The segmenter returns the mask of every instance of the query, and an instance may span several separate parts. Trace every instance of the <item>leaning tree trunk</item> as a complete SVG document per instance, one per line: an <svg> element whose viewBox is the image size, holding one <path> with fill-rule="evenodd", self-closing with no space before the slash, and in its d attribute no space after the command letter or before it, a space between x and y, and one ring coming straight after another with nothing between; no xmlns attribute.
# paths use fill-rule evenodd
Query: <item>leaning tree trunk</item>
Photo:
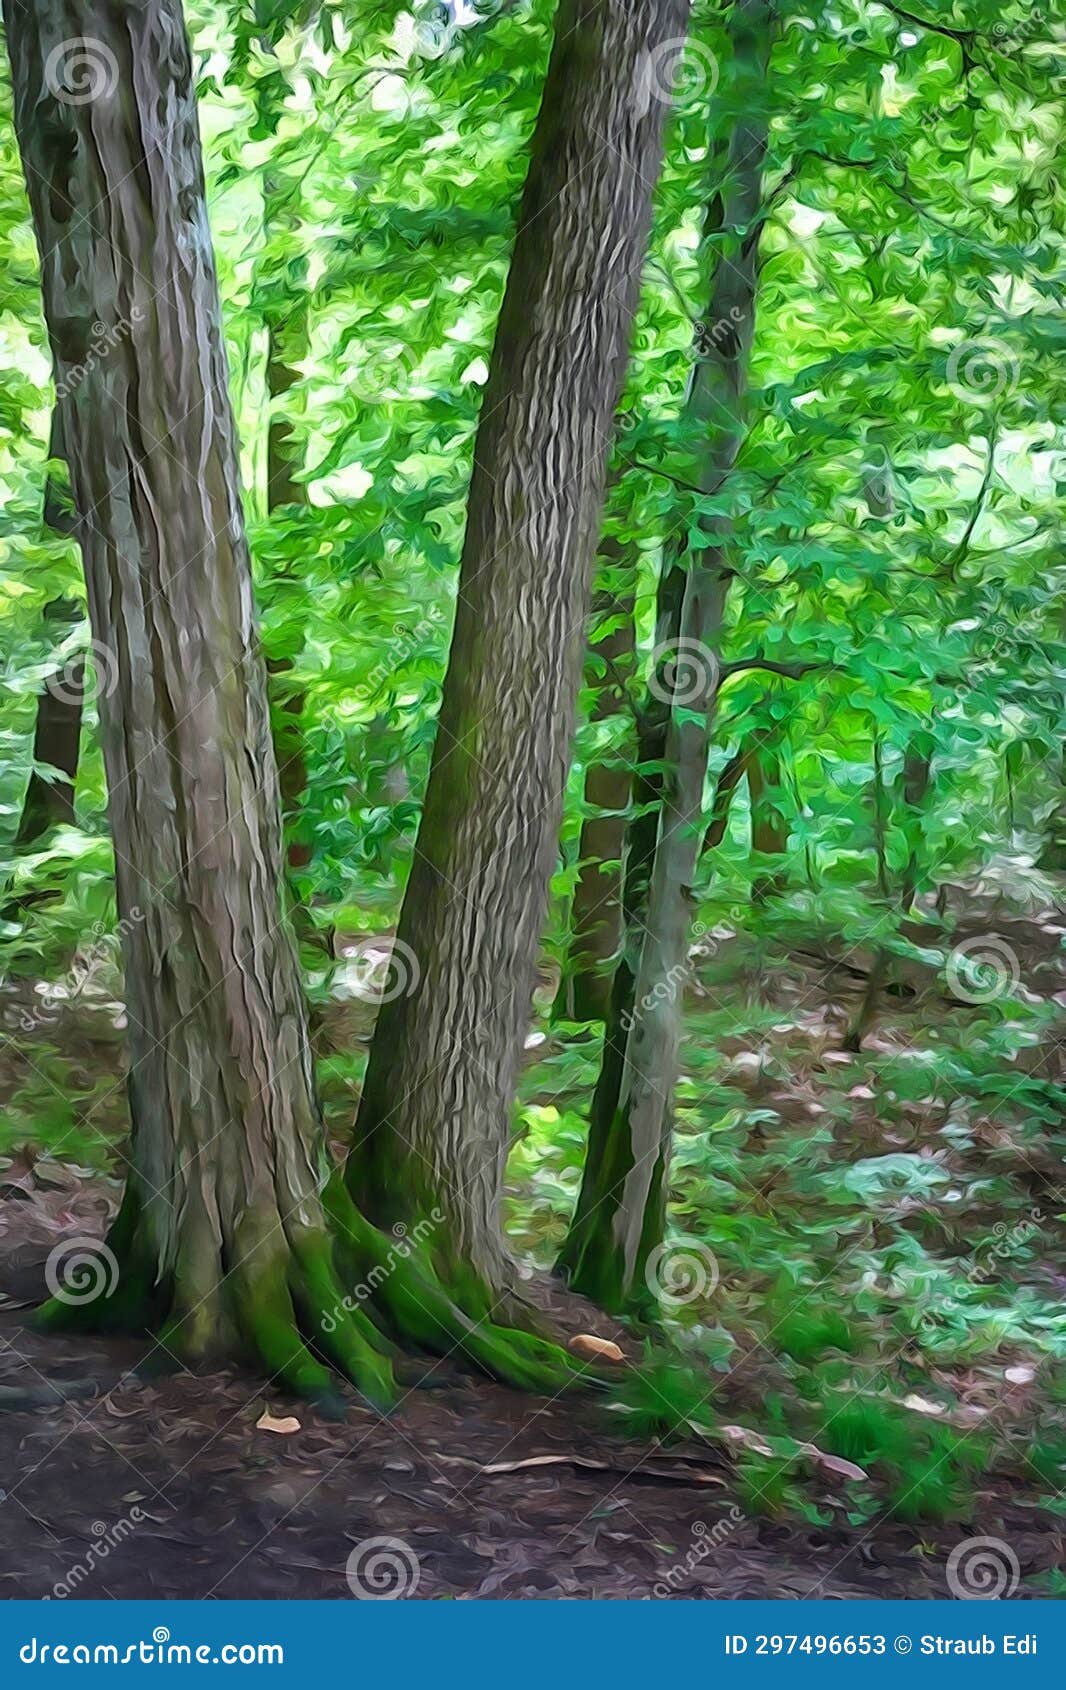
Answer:
<svg viewBox="0 0 1066 1690"><path fill-rule="evenodd" d="M330 1169L313 1084L294 947L281 918L279 795L255 621L188 46L178 0L146 0L137 6L3 0L18 129L41 260L44 297L95 641L112 655L115 686L101 689L100 712L129 1010L132 1147L124 1204L92 1272L45 1306L43 1321L119 1326L162 1323L166 1347L190 1359L247 1349L295 1389L314 1396L330 1378L307 1341L381 1400L390 1394L390 1369L375 1327L344 1287L343 1270L369 1279L391 1325L431 1348L463 1346L472 1357L524 1383L559 1381L555 1350L528 1335L472 1328L409 1247L400 1254L359 1215Z"/></svg>
<svg viewBox="0 0 1066 1690"><path fill-rule="evenodd" d="M447 1218L434 1237L439 1257L471 1263L485 1287L510 1278L497 1218L503 1165L566 778L612 417L621 387L661 152L664 61L681 47L689 0L562 0L475 448L456 618L425 805L394 953L395 965L374 1040L349 1170L350 1187L377 1219L406 1221L439 1205Z"/></svg>
<svg viewBox="0 0 1066 1690"><path fill-rule="evenodd" d="M622 934L622 862L630 797L631 771L629 761L610 751L596 756L587 766L584 784L584 812L578 848L579 872L570 911L570 941L557 999L558 1012L575 1021L606 1020L615 961ZM636 563L632 550L608 535L601 541L599 564L602 578L593 600L589 658L596 671L596 691L589 721L601 726L626 713L635 657L634 599Z"/></svg>
<svg viewBox="0 0 1066 1690"><path fill-rule="evenodd" d="M701 815L716 688L715 654L727 587L723 524L705 519L706 543L681 567L667 564L675 597L681 575L676 643L661 655L655 691L670 700L665 723L664 773L643 930L629 929L626 941L636 960L625 959L616 977L601 1073L593 1103L585 1171L575 1215L558 1265L576 1287L612 1310L649 1305L654 1288L648 1260L663 1238L666 1184L693 883L701 846ZM763 166L768 134L767 75L774 19L766 0L740 0L730 19L733 55L730 109L739 112L708 208L708 246L715 257L710 299L688 398L689 413L703 425L705 446L698 477L708 494L723 486L739 450L748 356L754 329Z"/></svg>

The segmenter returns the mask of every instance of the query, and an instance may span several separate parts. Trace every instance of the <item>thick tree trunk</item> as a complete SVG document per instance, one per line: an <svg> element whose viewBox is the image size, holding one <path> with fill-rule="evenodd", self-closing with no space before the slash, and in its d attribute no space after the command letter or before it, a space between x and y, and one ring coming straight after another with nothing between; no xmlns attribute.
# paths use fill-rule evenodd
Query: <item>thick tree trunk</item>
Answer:
<svg viewBox="0 0 1066 1690"><path fill-rule="evenodd" d="M615 754L589 763L584 782L585 813L579 838L579 872L570 913L571 939L557 1002L560 1013L575 1021L605 1020L608 1011L614 967L622 935L622 866L631 784L631 764ZM601 585L593 597L590 654L597 666L597 689L589 721L600 725L626 713L634 666L636 636L634 618L635 560L613 537L605 537L600 546Z"/></svg>
<svg viewBox="0 0 1066 1690"><path fill-rule="evenodd" d="M500 1184L566 777L612 417L621 387L660 158L665 106L655 82L667 44L684 36L688 0L562 0L476 444L455 625L426 800L396 945L399 968L379 1016L349 1169L350 1190L385 1221L442 1209L448 1218L435 1239L440 1255L466 1258L488 1285L509 1278L498 1222Z"/></svg>
<svg viewBox="0 0 1066 1690"><path fill-rule="evenodd" d="M176 0L123 8L101 1L76 8L84 39L71 46L71 8L57 0L28 9L8 0L4 8L21 146L42 263L43 287L94 639L113 654L117 684L99 699L130 1020L132 1167L116 1237L120 1255L114 1310L153 1299L166 1309L169 1346L194 1357L230 1346L239 1328L297 1385L322 1384L325 1377L297 1335L289 1271L322 1249L326 1228L320 1195L327 1170L292 942L280 921L278 793L255 624L187 40ZM72 50L98 84L87 100Z"/></svg>
<svg viewBox="0 0 1066 1690"><path fill-rule="evenodd" d="M707 545L668 572L672 582L682 576L675 661L661 664L655 691L672 698L665 722L665 765L643 934L627 933L627 947L640 957L618 971L605 1040L604 1060L590 1121L589 1150L577 1209L559 1264L575 1286L613 1310L651 1304L652 1288L644 1279L649 1257L663 1237L667 1173L692 890L701 844L700 818L717 683L714 658L727 588L722 523L707 521ZM732 47L730 108L738 111L721 179L715 182L708 212L708 242L716 257L707 316L688 398L690 412L705 428L706 451L698 476L707 493L722 486L739 450L748 355L754 329L763 162L768 134L767 77L774 13L765 0L740 0L731 17ZM677 585L664 596L677 601Z"/></svg>

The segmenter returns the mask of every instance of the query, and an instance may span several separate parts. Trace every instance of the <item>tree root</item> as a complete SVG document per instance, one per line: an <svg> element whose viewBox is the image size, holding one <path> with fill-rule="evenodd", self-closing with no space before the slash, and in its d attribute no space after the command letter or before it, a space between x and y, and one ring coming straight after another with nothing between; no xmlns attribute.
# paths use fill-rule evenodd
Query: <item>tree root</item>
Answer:
<svg viewBox="0 0 1066 1690"><path fill-rule="evenodd" d="M563 1349L540 1336L477 1317L487 1302L481 1282L445 1287L422 1245L411 1238L391 1239L366 1220L349 1197L339 1172L332 1173L321 1197L326 1230L275 1225L264 1233L253 1227L235 1241L236 1266L205 1281L201 1255L188 1284L177 1275L162 1284L153 1270L137 1200L129 1191L105 1245L120 1270L104 1293L90 1300L51 1297L37 1312L35 1324L45 1330L157 1332L160 1347L189 1366L241 1357L263 1367L293 1394L316 1403L326 1413L342 1412L335 1376L350 1380L374 1407L386 1412L398 1398L393 1363L401 1349L414 1347L437 1357L459 1352L489 1376L527 1392L553 1394L589 1376Z"/></svg>

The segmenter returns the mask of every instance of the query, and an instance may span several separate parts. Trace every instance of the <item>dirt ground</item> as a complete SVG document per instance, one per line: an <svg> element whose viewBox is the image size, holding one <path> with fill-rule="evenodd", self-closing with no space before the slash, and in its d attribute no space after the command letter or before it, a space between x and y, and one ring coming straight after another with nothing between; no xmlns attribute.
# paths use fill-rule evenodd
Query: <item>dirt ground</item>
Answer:
<svg viewBox="0 0 1066 1690"><path fill-rule="evenodd" d="M414 1364L402 1401L386 1418L348 1393L345 1422L324 1420L236 1372L157 1374L165 1355L151 1342L44 1337L26 1324L25 1302L39 1284L44 1252L32 1203L8 1201L0 1260L0 1466L6 1486L0 1506L0 1593L9 1598L350 1599L349 1558L366 1565L383 1552L375 1577L417 1599L934 1598L946 1596L945 1565L950 1551L992 1516L1020 1559L1023 1597L1028 1576L1062 1563L1064 1545L1052 1523L1005 1496L975 1499L975 1524L928 1529L890 1522L855 1529L746 1518L733 1495L728 1457L701 1445L657 1447L611 1437L597 1403L528 1398L465 1376L449 1362ZM68 1222L81 1226L107 1199L88 1182L64 1197ZM286 1434L256 1426L264 1410L301 1422ZM79 1395L57 1402L54 1390L72 1382ZM401 1549L369 1540L401 1539Z"/></svg>

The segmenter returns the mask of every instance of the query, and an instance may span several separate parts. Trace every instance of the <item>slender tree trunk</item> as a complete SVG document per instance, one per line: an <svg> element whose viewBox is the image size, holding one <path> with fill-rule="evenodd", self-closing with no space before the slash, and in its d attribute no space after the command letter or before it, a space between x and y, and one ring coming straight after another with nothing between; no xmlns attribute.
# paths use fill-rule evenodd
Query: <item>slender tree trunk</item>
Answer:
<svg viewBox="0 0 1066 1690"><path fill-rule="evenodd" d="M84 658L78 655L50 677L38 698L33 748L34 767L29 778L15 841L15 850L25 850L44 838L54 826L75 823L75 785L78 766L84 682ZM71 599L52 600L44 609L45 619L69 626L81 619L81 607ZM54 772L48 776L41 772L44 767Z"/></svg>
<svg viewBox="0 0 1066 1690"><path fill-rule="evenodd" d="M890 896L887 851L888 806L883 764L883 753L880 732L875 728L873 740L873 772L872 803L874 839L877 864L877 883L880 896L886 899Z"/></svg>
<svg viewBox="0 0 1066 1690"><path fill-rule="evenodd" d="M718 848L724 838L727 830L732 803L736 791L746 775L751 750L750 741L745 740L723 767L719 774L712 802L709 822L703 840L702 853Z"/></svg>
<svg viewBox="0 0 1066 1690"><path fill-rule="evenodd" d="M706 522L706 543L686 563L669 562L662 605L669 619L680 600L675 650L663 654L653 692L667 698L663 780L642 933L627 932L628 958L616 977L603 1063L590 1120L589 1148L579 1201L559 1265L575 1286L613 1310L650 1303L645 1267L663 1235L672 1110L694 876L701 846L700 820L716 690L714 658L727 588L723 524ZM715 181L708 211L708 243L717 260L688 400L689 412L705 428L706 450L698 475L707 493L721 488L739 451L748 356L754 328L763 161L768 133L767 76L775 15L765 0L740 0L730 18L733 50L729 108L740 113L730 138L722 179Z"/></svg>
<svg viewBox="0 0 1066 1690"><path fill-rule="evenodd" d="M779 736L771 729L754 731L747 773L751 813L751 841L753 865L756 871L752 882L752 897L755 904L763 903L783 889L785 877L784 860L787 856L790 837L789 823L781 802L783 794Z"/></svg>
<svg viewBox="0 0 1066 1690"><path fill-rule="evenodd" d="M447 1218L434 1240L440 1258L471 1263L485 1286L507 1282L510 1273L499 1230L499 1196L512 1108L568 766L591 572L603 500L607 447L624 371L661 150L665 106L654 84L664 47L684 37L688 0L562 0L476 444L454 631L421 827L399 927L394 976L379 1016L349 1168L350 1189L377 1219L406 1221L439 1205Z"/></svg>
<svg viewBox="0 0 1066 1690"><path fill-rule="evenodd" d="M33 747L34 768L29 779L15 841L16 850L25 850L47 835L53 826L75 822L74 804L84 692L84 659L80 655L51 676L39 696ZM67 490L59 486L52 470L47 471L43 503L43 521L56 534L73 536L74 522ZM62 598L50 601L43 612L46 621L72 626L82 616L81 607L71 599ZM54 409L50 428L49 459L52 464L63 459L58 410ZM42 766L57 772L58 778L40 773Z"/></svg>
<svg viewBox="0 0 1066 1690"><path fill-rule="evenodd" d="M267 434L267 512L272 515L287 507L307 507L307 488L299 476L302 463L296 432L282 404L299 380L298 361L306 354L309 336L307 295L301 286L294 292L288 269L266 258L260 266L257 280L265 296L263 315L267 333L266 384L269 403ZM286 862L290 873L305 869L311 861L310 844L299 832L308 786L304 718L307 690L290 679L296 663L288 651L272 651L267 644L266 656L273 737L278 763ZM289 173L273 173L263 181L264 241L269 254L273 236L299 237L299 181ZM292 890L294 911L302 927L307 925L307 913L294 886ZM270 128L268 109L260 106L259 130ZM300 263L296 280L303 284L307 265Z"/></svg>
<svg viewBox="0 0 1066 1690"><path fill-rule="evenodd" d="M284 654L271 655L268 649L267 662L273 736L278 765L286 862L291 872L307 868L311 858L310 844L299 835L301 815L306 801L308 780L304 716L307 690L291 681L294 659ZM300 464L293 425L282 413L277 403L295 384L299 376L282 354L282 326L276 319L268 316L266 377L271 406L267 438L267 509L271 515L286 506L306 506L306 485L296 477ZM293 336L306 337L306 311L301 307L294 314L296 322L289 321L289 357Z"/></svg>
<svg viewBox="0 0 1066 1690"><path fill-rule="evenodd" d="M1045 840L1037 865L1047 873L1061 873L1066 871L1066 748L1061 752L1057 781L1060 794L1055 806L1045 825Z"/></svg>
<svg viewBox="0 0 1066 1690"><path fill-rule="evenodd" d="M900 903L903 914L907 914L913 905L923 864L925 832L925 815L930 787L930 778L933 749L932 736L924 729L912 735L905 751L901 780L901 793L903 804L903 826L908 852L900 893Z"/></svg>
<svg viewBox="0 0 1066 1690"><path fill-rule="evenodd" d="M578 1021L605 1020L608 1009L615 962L622 934L622 865L631 783L631 765L619 755L609 755L588 764L584 786L585 813L579 840L579 873L571 909L571 940L557 1003L565 1017ZM601 584L593 600L590 654L598 669L598 685L589 721L601 725L627 712L635 657L634 597L636 558L612 537L605 537L600 548Z"/></svg>

